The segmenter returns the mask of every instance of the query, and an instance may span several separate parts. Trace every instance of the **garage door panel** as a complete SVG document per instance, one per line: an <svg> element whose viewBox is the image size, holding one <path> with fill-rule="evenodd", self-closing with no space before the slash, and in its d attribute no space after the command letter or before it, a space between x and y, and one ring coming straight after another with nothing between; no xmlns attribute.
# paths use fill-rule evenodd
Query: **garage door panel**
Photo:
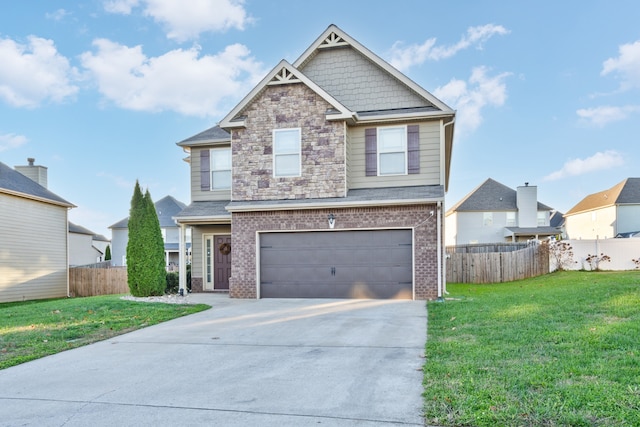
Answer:
<svg viewBox="0 0 640 427"><path fill-rule="evenodd" d="M261 235L260 263L261 297L336 298L412 298L413 263L412 234L410 230L371 230L364 231L266 233Z"/></svg>

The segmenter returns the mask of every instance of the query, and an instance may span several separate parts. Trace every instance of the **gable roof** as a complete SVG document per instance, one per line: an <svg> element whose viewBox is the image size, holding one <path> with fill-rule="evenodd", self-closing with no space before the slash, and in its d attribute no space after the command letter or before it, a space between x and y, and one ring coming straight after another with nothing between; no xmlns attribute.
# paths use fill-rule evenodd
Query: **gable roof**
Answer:
<svg viewBox="0 0 640 427"><path fill-rule="evenodd" d="M244 123L242 113L262 92L268 85L299 83L305 84L334 107L336 111L327 111L327 120L347 120L351 123L371 121L380 121L395 118L422 118L426 116L445 117L453 118L456 114L451 108L351 37L335 25L330 25L292 65L284 59L228 114L220 122L221 128L243 127ZM382 73L397 82L415 96L424 101L401 106L378 107L372 110L360 111L345 105L346 96L336 96L340 91L333 91L328 88L326 82L322 84L304 73L304 69L319 52L336 48L340 49L349 47L376 67ZM353 87L362 86L358 76L354 76L356 81L345 83L353 93Z"/></svg>
<svg viewBox="0 0 640 427"><path fill-rule="evenodd" d="M609 189L596 193L591 194L585 197L564 215L567 216L579 213L616 205L627 204L640 204L640 178L627 178Z"/></svg>
<svg viewBox="0 0 640 427"><path fill-rule="evenodd" d="M52 204L69 208L76 207L72 204L26 176L1 162L0 163L0 193L3 193L26 198Z"/></svg>
<svg viewBox="0 0 640 427"><path fill-rule="evenodd" d="M447 216L455 212L472 211L517 211L517 191L510 188L490 178L476 188L446 212ZM537 210L553 210L548 206L537 202Z"/></svg>
<svg viewBox="0 0 640 427"><path fill-rule="evenodd" d="M175 227L177 226L173 218L177 214L183 210L186 206L185 204L168 195L154 203L159 222L161 227ZM129 217L127 217L110 226L111 229L128 228Z"/></svg>
<svg viewBox="0 0 640 427"><path fill-rule="evenodd" d="M304 84L321 97L335 109L335 111L327 111L327 120L350 119L353 117L353 113L333 97L306 76L302 71L298 70L285 60L281 60L249 94L229 113L220 121L220 127L224 128L243 127L245 123L241 113L264 91L266 87L271 85L292 84Z"/></svg>
<svg viewBox="0 0 640 427"><path fill-rule="evenodd" d="M321 51L326 49L350 47L379 68L394 78L426 101L433 107L430 111L437 111L442 113L453 114L453 110L443 102L402 73L335 25L331 24L309 47L293 64L297 69L304 69L308 62Z"/></svg>

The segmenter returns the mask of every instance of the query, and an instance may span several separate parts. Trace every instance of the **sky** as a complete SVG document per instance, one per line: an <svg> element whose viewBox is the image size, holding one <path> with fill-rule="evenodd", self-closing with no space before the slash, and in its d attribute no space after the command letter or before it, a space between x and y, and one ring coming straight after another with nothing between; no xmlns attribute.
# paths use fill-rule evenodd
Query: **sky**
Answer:
<svg viewBox="0 0 640 427"><path fill-rule="evenodd" d="M331 23L337 26L457 111L451 177L445 206L450 207L490 177L514 189L527 182L538 187L538 201L564 213L589 194L607 189L629 177L640 177L640 3L634 0L578 1L494 1L364 0L286 1L264 0L34 0L0 3L0 161L10 166L26 165L28 156L47 168L49 189L77 206L69 213L70 221L111 238L108 227L127 216L136 179L155 201L169 195L190 204L189 169L183 150L174 144L217 124L282 58L294 62Z"/></svg>

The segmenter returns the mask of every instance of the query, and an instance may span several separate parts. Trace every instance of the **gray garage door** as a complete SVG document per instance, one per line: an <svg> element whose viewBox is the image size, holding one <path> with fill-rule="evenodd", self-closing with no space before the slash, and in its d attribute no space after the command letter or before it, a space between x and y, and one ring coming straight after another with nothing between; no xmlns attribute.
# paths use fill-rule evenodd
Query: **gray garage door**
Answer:
<svg viewBox="0 0 640 427"><path fill-rule="evenodd" d="M412 234L410 230L377 230L372 231L297 232L293 233L265 233L260 235L260 288L262 298L412 298Z"/></svg>

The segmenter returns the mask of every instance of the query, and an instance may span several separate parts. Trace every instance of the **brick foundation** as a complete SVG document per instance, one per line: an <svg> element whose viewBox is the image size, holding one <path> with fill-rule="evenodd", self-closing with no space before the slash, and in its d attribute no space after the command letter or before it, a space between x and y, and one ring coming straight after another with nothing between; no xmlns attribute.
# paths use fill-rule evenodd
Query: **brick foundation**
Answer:
<svg viewBox="0 0 640 427"><path fill-rule="evenodd" d="M436 211L436 204L362 208L254 212L232 212L232 270L229 295L233 298L257 298L256 232L263 231L320 230L328 230L327 215L332 212L336 218L335 230L344 229L356 230L361 229L414 228L414 284L415 298L421 300L437 298L437 225L436 216L431 217L429 211Z"/></svg>
<svg viewBox="0 0 640 427"><path fill-rule="evenodd" d="M191 280L191 292L198 293L199 293L203 292L203 278L201 277L192 277Z"/></svg>

